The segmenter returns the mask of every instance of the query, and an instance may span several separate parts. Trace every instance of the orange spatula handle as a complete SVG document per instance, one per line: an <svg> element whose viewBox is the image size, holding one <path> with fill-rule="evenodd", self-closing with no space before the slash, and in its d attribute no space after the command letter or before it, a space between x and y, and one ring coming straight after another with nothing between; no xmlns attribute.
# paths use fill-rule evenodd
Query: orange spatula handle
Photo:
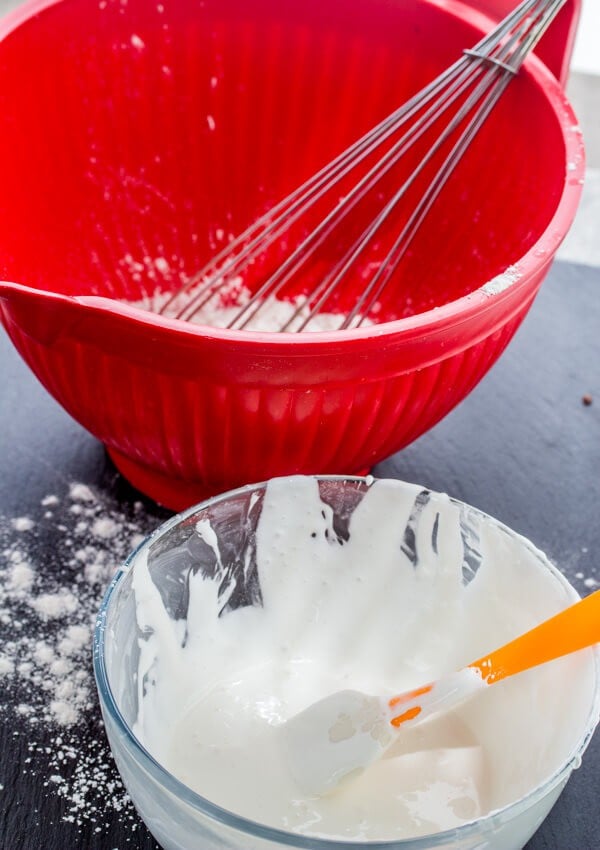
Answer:
<svg viewBox="0 0 600 850"><path fill-rule="evenodd" d="M591 646L600 640L600 589L500 648L467 666L479 670L483 678L489 684L583 648Z"/></svg>

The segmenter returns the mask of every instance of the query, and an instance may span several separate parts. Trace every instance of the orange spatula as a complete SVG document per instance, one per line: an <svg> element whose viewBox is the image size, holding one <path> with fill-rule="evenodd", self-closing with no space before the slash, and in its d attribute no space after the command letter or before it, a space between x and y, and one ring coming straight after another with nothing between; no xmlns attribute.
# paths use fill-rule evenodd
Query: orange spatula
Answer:
<svg viewBox="0 0 600 850"><path fill-rule="evenodd" d="M373 761L381 756L396 738L395 731L449 709L478 691L505 678L592 645L600 640L600 590L592 594L501 647L473 662L466 667L421 687L392 697L376 696L353 690L340 691L314 703L288 721L284 730L290 768L299 784L309 793L322 794L331 790L351 774L361 772Z"/></svg>

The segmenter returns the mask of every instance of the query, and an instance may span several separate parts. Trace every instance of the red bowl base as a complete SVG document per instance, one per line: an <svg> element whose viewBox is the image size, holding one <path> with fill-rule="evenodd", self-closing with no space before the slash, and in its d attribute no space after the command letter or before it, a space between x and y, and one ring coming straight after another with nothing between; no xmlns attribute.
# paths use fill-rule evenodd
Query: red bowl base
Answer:
<svg viewBox="0 0 600 850"><path fill-rule="evenodd" d="M107 452L117 469L127 480L132 486L162 506L174 511L179 512L217 494L222 490L231 489L227 487L222 488L206 485L201 482L173 478L134 460L126 456L115 449L107 447Z"/></svg>
<svg viewBox="0 0 600 850"><path fill-rule="evenodd" d="M107 452L118 471L123 475L132 486L165 508L178 512L182 511L209 498L231 489L244 483L258 483L256 482L240 482L236 485L231 484L222 486L206 484L198 481L188 481L163 474L141 463L135 461L113 448L106 447ZM341 474L364 476L370 473L370 468L364 468L360 470L337 472ZM335 470L326 474L336 474Z"/></svg>

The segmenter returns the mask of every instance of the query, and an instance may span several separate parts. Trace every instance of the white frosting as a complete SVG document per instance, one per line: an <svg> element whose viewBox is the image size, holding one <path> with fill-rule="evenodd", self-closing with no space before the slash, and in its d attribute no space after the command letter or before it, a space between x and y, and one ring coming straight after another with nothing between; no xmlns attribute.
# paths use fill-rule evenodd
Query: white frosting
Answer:
<svg viewBox="0 0 600 850"><path fill-rule="evenodd" d="M461 708L403 732L394 745L360 776L324 796L307 795L297 784L287 761L282 732L285 721L325 695L350 688L370 693L395 693L414 688L461 667L572 602L571 589L541 563L539 553L521 539L444 497L396 481L375 481L349 517L349 535L336 533L332 509L321 499L314 479L298 477L273 481L267 486L256 533L256 565L260 595L257 604L232 609L228 604L254 568L248 554L234 582L222 560L217 536L206 518L197 523L194 531L215 554L212 579L187 569L181 579L187 589L187 616L173 620L152 578L147 547L140 552L132 570L138 625L141 630L136 735L152 754L179 779L216 804L258 822L306 834L354 840L384 840L425 834L452 827L520 798L556 770L575 746L587 721L593 683L591 655L584 652L486 689Z"/></svg>

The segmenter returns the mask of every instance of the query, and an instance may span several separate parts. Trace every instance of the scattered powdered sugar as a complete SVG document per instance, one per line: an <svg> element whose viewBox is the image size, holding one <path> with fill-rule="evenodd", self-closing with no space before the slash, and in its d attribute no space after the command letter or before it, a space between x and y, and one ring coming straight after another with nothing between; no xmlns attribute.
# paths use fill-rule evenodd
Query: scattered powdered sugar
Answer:
<svg viewBox="0 0 600 850"><path fill-rule="evenodd" d="M109 517L101 517L94 522L91 528L91 532L95 537L99 537L107 540L115 537L119 530L119 525L115 520Z"/></svg>
<svg viewBox="0 0 600 850"><path fill-rule="evenodd" d="M21 737L26 729L28 754L22 769L50 794L63 798L63 821L101 833L109 813L117 812L121 826L128 825L133 835L140 823L114 766L102 726L92 672L92 635L95 618L104 592L117 566L164 517L159 511L152 517L140 503L121 505L81 483L73 483L65 495L47 494L32 517L0 518L0 711Z"/></svg>
<svg viewBox="0 0 600 850"><path fill-rule="evenodd" d="M74 483L70 485L69 494L71 500L82 502L95 502L95 497L92 491L87 485L80 483ZM51 503L53 504L57 504L58 500L56 496L52 496L42 500L42 504L48 504L48 498L56 500Z"/></svg>
<svg viewBox="0 0 600 850"><path fill-rule="evenodd" d="M584 572L578 571L574 576L578 583L582 585L584 590L581 592L584 594L588 591L594 590L600 587L600 581L594 574L586 576ZM584 555L588 553L588 547L583 547L581 551ZM594 568L591 572L595 572Z"/></svg>
<svg viewBox="0 0 600 850"><path fill-rule="evenodd" d="M14 671L14 661L2 654L0 654L0 676L6 676L12 674Z"/></svg>
<svg viewBox="0 0 600 850"><path fill-rule="evenodd" d="M156 271L165 276L169 274L170 270L170 266L167 260L163 257L158 257L154 259L154 264Z"/></svg>
<svg viewBox="0 0 600 850"><path fill-rule="evenodd" d="M141 37L136 34L132 34L130 40L131 44L134 48L138 50L142 50L145 48L145 44Z"/></svg>
<svg viewBox="0 0 600 850"><path fill-rule="evenodd" d="M6 572L6 589L13 594L25 593L30 590L34 579L34 571L31 565L24 559L21 552L15 552L10 560Z"/></svg>
<svg viewBox="0 0 600 850"><path fill-rule="evenodd" d="M78 607L78 601L76 596L72 592L62 587L58 592L41 594L29 600L29 604L36 612L41 620L45 620L61 618L65 618L74 613Z"/></svg>
<svg viewBox="0 0 600 850"><path fill-rule="evenodd" d="M11 520L13 527L18 531L27 531L31 530L34 526L33 521L28 517L18 517Z"/></svg>
<svg viewBox="0 0 600 850"><path fill-rule="evenodd" d="M509 266L505 271L491 279L482 287L482 291L489 295L496 295L503 291L520 279L521 273L516 266Z"/></svg>
<svg viewBox="0 0 600 850"><path fill-rule="evenodd" d="M186 283L187 277L184 273L181 259L175 256L168 257L164 256L153 257L149 256L135 256L126 253L120 260L119 265L128 281L132 281L137 284L143 283L145 290L150 291L153 284L163 284L165 280L169 282L173 281L181 287ZM131 302L143 309L156 310L153 296L144 297L140 302Z"/></svg>

